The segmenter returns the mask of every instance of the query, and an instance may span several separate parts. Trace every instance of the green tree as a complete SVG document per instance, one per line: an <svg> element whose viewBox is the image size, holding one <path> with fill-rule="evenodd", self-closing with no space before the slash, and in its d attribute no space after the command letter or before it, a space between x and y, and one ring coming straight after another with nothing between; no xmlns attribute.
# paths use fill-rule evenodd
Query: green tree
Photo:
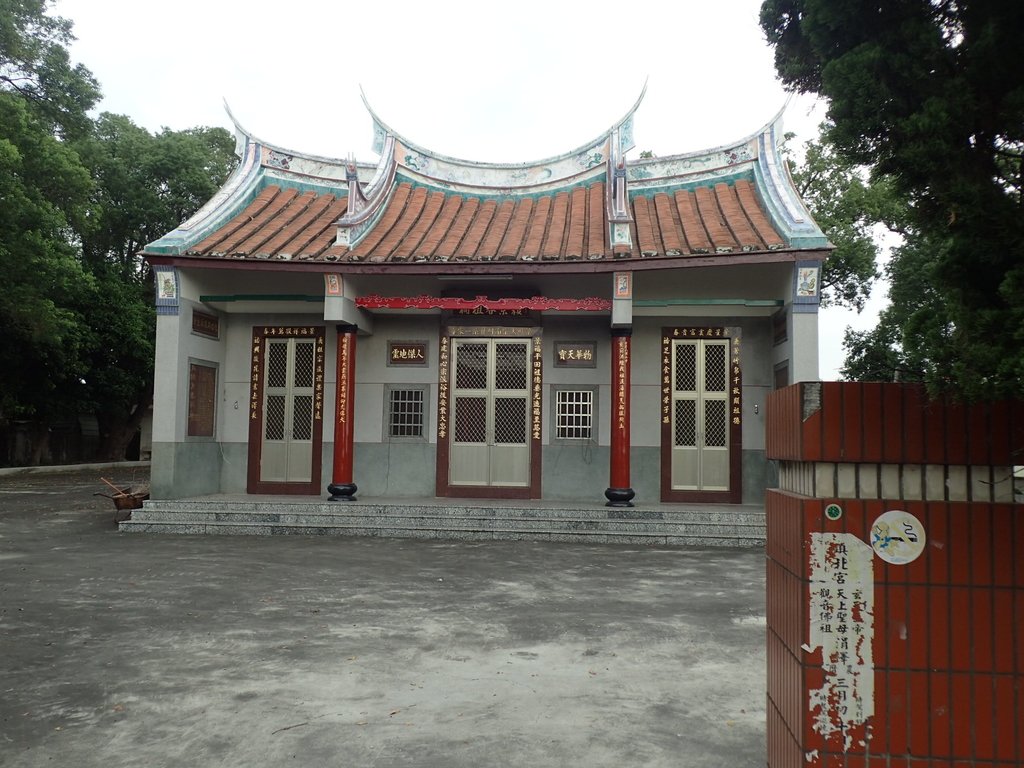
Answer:
<svg viewBox="0 0 1024 768"><path fill-rule="evenodd" d="M152 397L154 317L150 274L137 255L142 245L174 228L213 195L234 164L232 138L222 129L164 130L155 137L125 117L105 114L94 122L87 114L99 97L99 88L87 68L71 65L65 45L72 39L70 22L46 14L50 4L44 0L0 0L0 282L0 325L4 330L4 343L0 345L0 424L17 418L34 424L33 462L38 462L46 447L47 428L55 422L94 412L100 422L103 457L120 459Z"/></svg>
<svg viewBox="0 0 1024 768"><path fill-rule="evenodd" d="M66 138L80 136L89 130L90 121L87 115L100 96L99 87L91 73L82 65L72 65L66 47L73 39L71 21L45 13L52 4L49 0L3 0L0 4L0 91L17 94L33 107L38 117L45 121L51 132Z"/></svg>
<svg viewBox="0 0 1024 768"><path fill-rule="evenodd" d="M962 363L958 356L952 312L948 299L937 287L939 283L935 274L942 260L945 243L931 242L917 233L905 233L903 242L893 249L892 257L886 268L886 275L890 285L890 305L881 311L877 327L865 332L847 331L843 342L847 355L841 374L847 380L874 381L922 381L946 383L960 375L957 369Z"/></svg>
<svg viewBox="0 0 1024 768"><path fill-rule="evenodd" d="M920 333L916 325L901 329L904 346L911 337L938 347L912 350L922 356L926 377L934 389L951 389L969 397L1024 394L1024 221L1021 159L1024 148L1024 59L1018 52L1024 29L1024 4L1013 0L882 0L764 0L760 22L775 50L777 70L787 86L798 91L819 93L829 99L830 141L849 162L870 166L874 180L886 180L904 201L913 234L932 249L929 264L930 284L946 311L942 334ZM908 280L909 270L893 273L893 280ZM893 302L901 286L894 284Z"/></svg>
<svg viewBox="0 0 1024 768"><path fill-rule="evenodd" d="M876 265L880 251L872 229L891 217L892 191L889 185L869 181L866 169L850 162L836 152L828 141L828 125L824 123L820 139L805 143L803 161L798 163L790 159L791 174L801 197L811 210L815 220L835 247L822 267L821 306L845 306L861 311L879 273Z"/></svg>
<svg viewBox="0 0 1024 768"><path fill-rule="evenodd" d="M74 408L75 377L83 372L81 318L74 306L91 284L68 240L71 231L69 222L85 203L90 178L69 147L41 130L21 98L0 92L0 280L5 288L0 293L0 321L5 341L0 347L0 417L46 421L66 417Z"/></svg>
<svg viewBox="0 0 1024 768"><path fill-rule="evenodd" d="M83 309L91 343L85 353L88 364L84 387L90 410L97 415L101 437L100 458L122 459L152 400L155 321L151 272L137 255L144 245L178 226L214 194L234 166L233 137L221 128L199 128L182 131L165 130L155 135L134 124L127 116L105 113L97 120L93 134L75 144L94 181L89 214L77 231L84 265L96 285Z"/></svg>

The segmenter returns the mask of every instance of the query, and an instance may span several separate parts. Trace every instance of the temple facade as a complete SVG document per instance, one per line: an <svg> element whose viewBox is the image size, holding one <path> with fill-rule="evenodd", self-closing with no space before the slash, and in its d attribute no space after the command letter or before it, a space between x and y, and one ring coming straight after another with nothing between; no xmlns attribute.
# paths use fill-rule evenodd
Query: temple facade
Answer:
<svg viewBox="0 0 1024 768"><path fill-rule="evenodd" d="M568 153L536 162L505 164L464 161L432 152L401 136L373 114L375 164L325 158L281 149L236 126L239 166L221 190L193 218L143 250L156 276L157 334L151 495L167 499L221 493L325 495L340 501L357 497L459 497L574 500L625 506L645 502L760 503L775 474L765 455L764 405L770 390L818 376L818 312L821 266L831 247L800 201L779 152L781 115L750 137L708 151L627 161L638 103L600 137Z"/></svg>

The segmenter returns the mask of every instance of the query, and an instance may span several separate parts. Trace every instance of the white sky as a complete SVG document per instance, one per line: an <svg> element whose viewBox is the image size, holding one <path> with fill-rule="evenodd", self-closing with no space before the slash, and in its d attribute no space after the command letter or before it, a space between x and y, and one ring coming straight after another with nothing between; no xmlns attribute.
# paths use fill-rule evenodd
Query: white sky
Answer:
<svg viewBox="0 0 1024 768"><path fill-rule="evenodd" d="M635 119L636 148L666 155L714 147L755 133L783 107L787 97L774 72L772 55L758 24L759 0L634 0L630 2L533 0L504 3L454 0L373 2L192 0L56 0L52 12L74 21L73 59L92 70L105 94L99 109L124 114L151 131L208 125L232 128L222 104L226 99L239 122L254 135L287 149L371 161L371 121L359 98L360 85L380 118L409 139L432 150L465 159L510 162L535 160L572 150L602 133L629 109L648 80L647 93ZM836 309L821 312L821 376L833 380L841 363L844 326L871 327L882 300L875 300L862 316ZM810 97L793 98L784 121L798 144L813 138L824 110Z"/></svg>

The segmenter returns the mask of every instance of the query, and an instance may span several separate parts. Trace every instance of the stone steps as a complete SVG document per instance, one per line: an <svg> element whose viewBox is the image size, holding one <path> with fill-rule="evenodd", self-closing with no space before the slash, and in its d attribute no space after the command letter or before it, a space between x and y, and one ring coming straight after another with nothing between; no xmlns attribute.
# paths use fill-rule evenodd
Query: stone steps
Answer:
<svg viewBox="0 0 1024 768"><path fill-rule="evenodd" d="M434 504L308 501L304 503L254 500L232 501L202 500L149 500L119 527L122 531L195 534L304 535L329 535L467 540L530 540L636 544L753 547L765 545L764 510L753 506L718 508L677 508L664 505L654 509L638 509L576 506L511 506L506 503L499 506L445 504L443 499Z"/></svg>

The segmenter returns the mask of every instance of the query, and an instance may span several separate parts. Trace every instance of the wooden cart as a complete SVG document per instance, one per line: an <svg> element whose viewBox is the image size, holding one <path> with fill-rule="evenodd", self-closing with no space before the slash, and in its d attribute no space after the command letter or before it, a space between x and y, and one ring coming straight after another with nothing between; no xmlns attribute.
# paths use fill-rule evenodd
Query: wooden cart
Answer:
<svg viewBox="0 0 1024 768"><path fill-rule="evenodd" d="M114 518L115 522L120 522L130 518L132 510L141 508L145 500L149 498L149 487L134 489L132 487L120 488L105 478L101 477L102 481L114 491L113 495L102 493L95 493L94 495L111 499L115 507L115 513Z"/></svg>

